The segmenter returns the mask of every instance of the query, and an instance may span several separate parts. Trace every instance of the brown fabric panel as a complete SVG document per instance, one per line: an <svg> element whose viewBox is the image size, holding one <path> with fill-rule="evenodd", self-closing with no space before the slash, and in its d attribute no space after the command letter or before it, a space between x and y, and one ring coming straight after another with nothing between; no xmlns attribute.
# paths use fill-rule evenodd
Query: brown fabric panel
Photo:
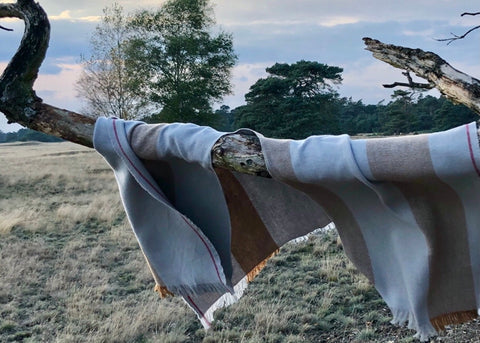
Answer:
<svg viewBox="0 0 480 343"><path fill-rule="evenodd" d="M367 140L367 155L370 167L375 180L380 181L407 181L419 178L426 175L431 175L432 170L432 166L428 148L428 135L400 137L385 139L377 139ZM423 155L419 156L416 155L418 148L424 153L424 147L427 147L428 156Z"/></svg>
<svg viewBox="0 0 480 343"><path fill-rule="evenodd" d="M231 248L232 254L243 270L247 274L279 248L268 231L251 202L247 194L239 182L231 172L224 169L217 168L215 170L223 189L230 216L231 226Z"/></svg>
<svg viewBox="0 0 480 343"><path fill-rule="evenodd" d="M428 309L430 318L434 318L450 312L457 312L468 311L476 307L475 291L470 259L467 228L463 205L458 195L451 187L436 176L431 159L428 142L426 138L413 145L396 146L404 150L387 157L391 164L385 165L382 160L378 160L379 150L389 151L389 144L394 144L387 141L381 146L372 147L367 144L367 153L372 173L376 179L389 173L388 168L394 168L404 165L406 171L410 171L414 178L408 182L398 182L394 183L406 198L409 203L416 221L425 235L429 249L429 284ZM419 165L423 176L414 168Z"/></svg>
<svg viewBox="0 0 480 343"><path fill-rule="evenodd" d="M364 274L370 282L374 283L374 276L368 249L360 227L351 211L339 196L326 188L316 185L309 185L301 183L289 183L294 187L304 192L323 207L333 220L335 224L343 245L346 254L360 272Z"/></svg>
<svg viewBox="0 0 480 343"><path fill-rule="evenodd" d="M256 209L265 225L268 229L272 238L276 241L277 245L281 246L290 240L309 233L320 227L324 227L331 222L331 220L320 205L309 197L303 192L277 180L261 178L254 176L232 172L235 176L249 196L250 200Z"/></svg>
<svg viewBox="0 0 480 343"><path fill-rule="evenodd" d="M153 160L157 159L156 152L156 144L159 131L166 124L160 124L156 125L139 125L134 128L130 136L130 144L132 149L140 158L149 160Z"/></svg>
<svg viewBox="0 0 480 343"><path fill-rule="evenodd" d="M268 167L272 175L282 175L284 182L296 189L306 194L313 200L320 205L334 222L341 238L346 254L359 270L374 284L374 279L373 270L366 243L359 225L354 216L342 199L334 193L326 188L316 185L310 185L297 181L290 157L290 140L277 140L266 138L262 138L262 148L264 149Z"/></svg>
<svg viewBox="0 0 480 343"><path fill-rule="evenodd" d="M261 142L262 144L262 149L265 153L265 157L268 169L271 175L277 176L281 175L283 177L282 180L295 180L296 178L293 168L290 155L290 140L280 140L268 138L262 138Z"/></svg>

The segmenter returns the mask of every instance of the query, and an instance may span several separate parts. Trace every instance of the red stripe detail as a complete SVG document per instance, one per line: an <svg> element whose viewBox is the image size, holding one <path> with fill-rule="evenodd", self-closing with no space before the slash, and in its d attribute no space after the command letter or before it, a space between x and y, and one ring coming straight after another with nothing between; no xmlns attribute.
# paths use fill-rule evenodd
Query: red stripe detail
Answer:
<svg viewBox="0 0 480 343"><path fill-rule="evenodd" d="M144 176L141 172L129 158L125 151L124 150L119 139L119 138L115 123L116 119L112 120L116 140L124 156L128 161L131 165L142 178L145 182L147 182L149 186L153 188L164 200L167 200L164 196L162 192Z"/></svg>
<svg viewBox="0 0 480 343"><path fill-rule="evenodd" d="M478 176L480 176L480 170L476 163L474 155L473 148L471 140L471 136L470 134L468 125L465 125L467 133L468 143L470 154L471 160L475 170Z"/></svg>
<svg viewBox="0 0 480 343"><path fill-rule="evenodd" d="M141 172L129 158L122 146L120 141L115 123L116 119L113 119L112 122L116 140L124 156L135 170L145 182L146 182L165 200L163 193L144 176ZM220 275L219 270L215 262L215 259L207 243L201 235L197 232L196 228L192 226L190 222L182 215L181 217L193 231L201 240L205 246L210 256L216 271L217 276L223 285L223 282Z"/></svg>
<svg viewBox="0 0 480 343"><path fill-rule="evenodd" d="M189 300L198 313L201 315L202 319L206 322L209 327L211 326L211 322L206 319L205 316L205 315L200 309L189 295L187 295L188 300Z"/></svg>

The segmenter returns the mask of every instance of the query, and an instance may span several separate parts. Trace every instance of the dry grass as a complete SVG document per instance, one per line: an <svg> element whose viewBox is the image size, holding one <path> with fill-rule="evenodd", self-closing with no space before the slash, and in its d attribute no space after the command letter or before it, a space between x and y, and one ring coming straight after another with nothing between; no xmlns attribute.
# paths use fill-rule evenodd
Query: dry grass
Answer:
<svg viewBox="0 0 480 343"><path fill-rule="evenodd" d="M244 342L408 342L412 332L390 326L388 309L371 286L346 259L332 232L316 236L297 244L285 246L252 284L238 303L218 313L212 329L206 334L191 311L178 299L160 300L153 291L153 280L125 218L112 172L96 152L68 143L0 145L0 342L7 342ZM442 342L477 342L478 324L450 329Z"/></svg>

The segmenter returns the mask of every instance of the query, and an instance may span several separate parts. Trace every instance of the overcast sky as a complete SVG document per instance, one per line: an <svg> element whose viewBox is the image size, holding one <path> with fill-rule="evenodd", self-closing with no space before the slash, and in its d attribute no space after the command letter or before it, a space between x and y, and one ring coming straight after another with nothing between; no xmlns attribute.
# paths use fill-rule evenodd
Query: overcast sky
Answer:
<svg viewBox="0 0 480 343"><path fill-rule="evenodd" d="M480 77L480 31L472 33L468 39L447 45L436 41L436 38L450 37L450 33L462 34L473 25L478 25L478 17L459 17L463 11L479 11L479 6L470 0L288 0L213 0L216 20L221 28L233 34L234 46L239 58L233 73L234 94L225 98L223 103L233 108L243 103L244 95L255 81L265 76L265 68L277 62L293 63L299 60L310 60L342 67L344 80L337 90L341 95L368 103L377 103L384 99L389 102L392 91L383 89L380 84L403 80L400 71L374 59L364 48L361 38L367 36L384 42L432 51L438 54L455 67L478 78ZM50 47L34 88L46 103L80 112L83 101L76 97L75 84L81 70L79 63L80 55L89 53L89 39L102 14L102 9L113 2L102 0L38 0L50 17L52 27ZM0 30L0 71L4 68L15 51L23 33L23 23L17 20L0 19L0 25L15 28L15 33ZM140 8L160 6L164 0L119 0L120 4L129 12ZM11 131L19 127L6 124L4 117L0 113L0 131Z"/></svg>

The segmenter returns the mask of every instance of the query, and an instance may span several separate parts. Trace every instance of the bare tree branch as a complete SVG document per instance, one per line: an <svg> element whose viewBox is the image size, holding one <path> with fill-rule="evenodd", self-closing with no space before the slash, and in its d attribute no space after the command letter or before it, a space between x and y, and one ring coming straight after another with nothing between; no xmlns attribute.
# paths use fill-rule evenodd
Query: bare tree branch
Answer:
<svg viewBox="0 0 480 343"><path fill-rule="evenodd" d="M10 29L0 25L0 29L7 31L13 31L13 29Z"/></svg>
<svg viewBox="0 0 480 343"><path fill-rule="evenodd" d="M407 77L408 83L399 82L395 82L391 84L383 84L382 86L386 88L393 88L398 86L412 88L412 89L416 89L427 90L432 89L436 86L435 85L431 83L420 83L414 82L409 72L409 71L402 72L402 74Z"/></svg>
<svg viewBox="0 0 480 343"><path fill-rule="evenodd" d="M480 81L450 66L447 62L437 55L431 52L426 52L420 49L414 49L388 44L369 38L363 38L366 45L366 49L372 52L374 57L391 65L397 68L412 72L419 77L426 79L432 84L445 96L454 102L463 104L480 114Z"/></svg>
<svg viewBox="0 0 480 343"><path fill-rule="evenodd" d="M450 34L454 37L439 39L435 39L438 41L446 41L448 45L457 40L463 39L469 34L473 31L474 31L480 28L480 25L479 25L470 29L460 36L453 33ZM473 16L480 15L480 12L465 12L461 14L461 17L466 16Z"/></svg>
<svg viewBox="0 0 480 343"><path fill-rule="evenodd" d="M0 4L0 17L15 17L25 21L25 32L21 41L20 46L0 78L0 111L4 113L9 121L18 123L35 130L60 137L70 141L91 147L93 131L95 120L90 117L52 106L44 103L35 93L32 87L37 77L39 68L45 56L49 41L50 27L47 16L41 7L32 0L19 0L15 3Z"/></svg>
<svg viewBox="0 0 480 343"><path fill-rule="evenodd" d="M473 16L480 15L480 12L465 12L460 15L462 16L468 15Z"/></svg>
<svg viewBox="0 0 480 343"><path fill-rule="evenodd" d="M480 25L479 25L470 29L466 32L463 35L459 36L453 33L450 34L454 37L441 39L435 39L438 41L446 41L448 42L447 45L451 44L452 42L460 39L464 39L469 33L480 28Z"/></svg>

